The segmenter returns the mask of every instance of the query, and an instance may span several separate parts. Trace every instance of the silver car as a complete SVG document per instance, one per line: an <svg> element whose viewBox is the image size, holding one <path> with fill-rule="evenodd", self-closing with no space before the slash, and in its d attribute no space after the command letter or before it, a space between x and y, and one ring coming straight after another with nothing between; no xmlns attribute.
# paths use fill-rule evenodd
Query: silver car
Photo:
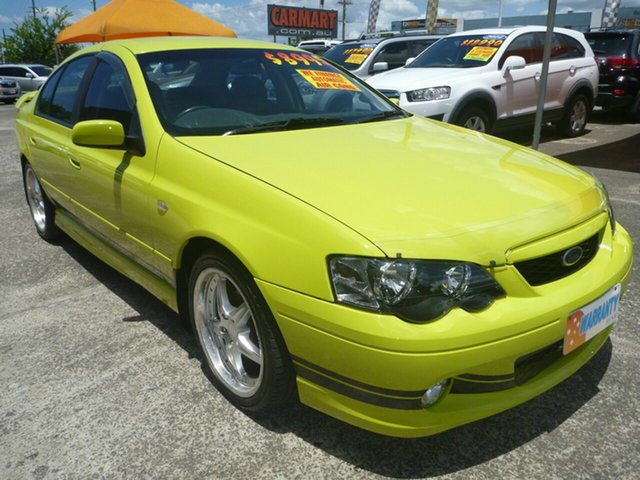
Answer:
<svg viewBox="0 0 640 480"><path fill-rule="evenodd" d="M12 102L19 98L21 94L21 90L19 85L16 81L0 77L0 102L5 103Z"/></svg>
<svg viewBox="0 0 640 480"><path fill-rule="evenodd" d="M47 79L53 70L53 69L47 66L38 64L2 64L0 67L0 77L18 82L20 88L23 92L28 91L37 90Z"/></svg>

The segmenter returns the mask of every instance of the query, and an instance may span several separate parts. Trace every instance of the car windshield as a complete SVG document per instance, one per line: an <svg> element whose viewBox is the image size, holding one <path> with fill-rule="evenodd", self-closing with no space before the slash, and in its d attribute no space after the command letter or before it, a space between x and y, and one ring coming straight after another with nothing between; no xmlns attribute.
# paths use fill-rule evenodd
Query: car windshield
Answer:
<svg viewBox="0 0 640 480"><path fill-rule="evenodd" d="M408 115L353 77L339 70L321 58L302 51L274 50L252 49L203 49L168 51L140 54L138 58L157 113L166 130L173 135L233 135L258 132L297 129L399 118Z"/></svg>
<svg viewBox="0 0 640 480"><path fill-rule="evenodd" d="M595 55L601 57L621 57L628 53L631 35L625 34L621 34L611 35L613 34L599 35L596 34L587 36L587 40Z"/></svg>
<svg viewBox="0 0 640 480"><path fill-rule="evenodd" d="M440 67L445 68L471 68L486 65L494 56L504 42L507 36L503 34L476 34L472 35L446 37L438 41L422 53L412 62L406 68Z"/></svg>
<svg viewBox="0 0 640 480"><path fill-rule="evenodd" d="M35 74L41 77L47 77L51 74L52 70L51 68L44 66L36 65L28 67L35 73Z"/></svg>
<svg viewBox="0 0 640 480"><path fill-rule="evenodd" d="M346 69L352 71L360 67L376 47L376 43L366 42L354 43L342 44L335 46L325 53L324 57Z"/></svg>

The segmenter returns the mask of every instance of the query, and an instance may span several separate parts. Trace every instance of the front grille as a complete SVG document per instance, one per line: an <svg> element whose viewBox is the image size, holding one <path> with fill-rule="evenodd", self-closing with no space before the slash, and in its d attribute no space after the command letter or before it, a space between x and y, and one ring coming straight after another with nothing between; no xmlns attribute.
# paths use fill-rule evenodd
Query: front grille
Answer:
<svg viewBox="0 0 640 480"><path fill-rule="evenodd" d="M380 92L388 98L393 99L398 99L400 98L400 94L399 91L395 90L379 90Z"/></svg>
<svg viewBox="0 0 640 480"><path fill-rule="evenodd" d="M0 87L7 88L16 88L17 85L15 81L1 80L0 83Z"/></svg>
<svg viewBox="0 0 640 480"><path fill-rule="evenodd" d="M557 280L567 276L575 272L583 267L594 257L597 252L599 244L599 234L595 234L594 236L580 243L551 254L533 259L515 263L515 267L530 285L537 286ZM575 247L580 247L583 253L581 258L576 263L569 265L564 265L563 260L565 253Z"/></svg>

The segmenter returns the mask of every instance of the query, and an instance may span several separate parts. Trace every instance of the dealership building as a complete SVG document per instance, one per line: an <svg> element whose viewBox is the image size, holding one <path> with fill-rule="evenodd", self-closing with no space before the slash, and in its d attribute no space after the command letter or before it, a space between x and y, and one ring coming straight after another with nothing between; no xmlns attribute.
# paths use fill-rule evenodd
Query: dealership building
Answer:
<svg viewBox="0 0 640 480"><path fill-rule="evenodd" d="M601 28L603 13L603 9L595 9L587 12L579 12L557 13L555 19L555 25L584 32ZM498 24L498 17L493 18L473 19L438 19L435 34L448 34L460 31L488 28L496 28ZM640 28L640 7L620 7L617 14L616 28L627 29ZM524 16L502 17L502 27L526 25L547 25L547 15L530 15ZM425 29L425 19L393 21L390 27L392 31L408 32Z"/></svg>

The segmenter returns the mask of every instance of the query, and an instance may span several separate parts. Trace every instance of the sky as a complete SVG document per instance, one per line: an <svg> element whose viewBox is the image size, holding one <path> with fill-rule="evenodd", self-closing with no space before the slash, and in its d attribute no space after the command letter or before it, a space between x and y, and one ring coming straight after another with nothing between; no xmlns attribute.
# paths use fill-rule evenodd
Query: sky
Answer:
<svg viewBox="0 0 640 480"><path fill-rule="evenodd" d="M319 8L319 0L219 0L208 2L204 1L178 0L182 4L231 28L242 38L250 38L264 40L272 40L267 34L267 4L289 5L314 8ZM91 0L0 0L0 27L8 35L16 22L20 22L31 10L32 1L40 8L51 9L65 7L74 14L70 21L76 21L91 13L93 8ZM438 17L471 19L486 18L497 18L500 0L439 0ZM426 9L427 0L382 0L377 25L378 30L389 29L392 21L419 18L424 18ZM351 2L347 7L346 38L357 37L366 30L366 26L370 0L346 0ZM546 14L549 2L542 0L503 0L502 13L503 17L539 14ZM564 13L570 10L581 12L602 9L605 0L557 0L557 13ZM325 8L339 10L339 21L341 21L342 6L337 4L338 0L325 0ZM622 0L621 7L640 7L640 0ZM110 0L95 0L98 9Z"/></svg>

